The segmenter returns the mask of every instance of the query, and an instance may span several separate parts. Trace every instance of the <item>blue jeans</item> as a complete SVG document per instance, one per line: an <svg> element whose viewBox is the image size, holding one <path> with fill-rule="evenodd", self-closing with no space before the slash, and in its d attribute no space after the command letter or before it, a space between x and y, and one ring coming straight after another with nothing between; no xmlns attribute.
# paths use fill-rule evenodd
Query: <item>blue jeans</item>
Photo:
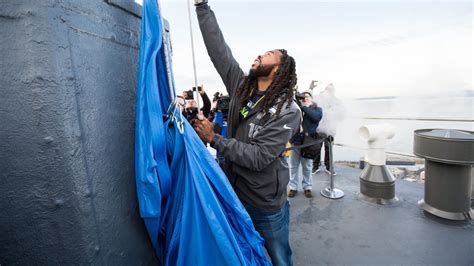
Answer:
<svg viewBox="0 0 474 266"><path fill-rule="evenodd" d="M300 163L302 167L303 178L302 182L303 190L312 190L312 174L313 160L311 159L305 158L301 156L301 149L295 147L292 151L290 158L290 175L289 188L292 190L297 190L299 180L298 176Z"/></svg>
<svg viewBox="0 0 474 266"><path fill-rule="evenodd" d="M293 265L292 260L292 252L289 243L289 202L287 201L281 209L274 211L266 210L253 207L247 204L243 204L249 214L256 229L265 240L265 247L271 258L272 264L277 266L282 265Z"/></svg>

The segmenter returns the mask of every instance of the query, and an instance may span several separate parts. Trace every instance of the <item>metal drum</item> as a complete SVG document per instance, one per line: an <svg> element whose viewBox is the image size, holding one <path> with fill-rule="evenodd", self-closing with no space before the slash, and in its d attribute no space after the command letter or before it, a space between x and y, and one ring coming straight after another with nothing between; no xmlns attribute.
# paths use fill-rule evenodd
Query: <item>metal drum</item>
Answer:
<svg viewBox="0 0 474 266"><path fill-rule="evenodd" d="M455 220L471 220L473 216L473 211L470 206L471 190L471 169L474 162L474 132L461 130L445 129L421 129L414 132L414 154L425 159L425 193L424 200L419 200L419 205L426 211L432 214L446 219Z"/></svg>

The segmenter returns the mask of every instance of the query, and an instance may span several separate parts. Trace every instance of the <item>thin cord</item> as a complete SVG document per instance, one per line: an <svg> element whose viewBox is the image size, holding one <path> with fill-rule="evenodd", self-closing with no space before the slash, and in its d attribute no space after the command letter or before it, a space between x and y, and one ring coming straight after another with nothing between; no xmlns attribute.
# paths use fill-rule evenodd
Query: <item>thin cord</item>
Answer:
<svg viewBox="0 0 474 266"><path fill-rule="evenodd" d="M193 34L191 16L191 9L190 0L185 0L187 1L188 9L188 16L190 35L191 45L192 53L193 69L194 77L194 81L196 90L198 90L197 74L196 69L195 51L194 48ZM198 108L199 110L200 103L199 96L201 95L196 95L199 97L196 97L197 101ZM199 94L199 90L197 93Z"/></svg>

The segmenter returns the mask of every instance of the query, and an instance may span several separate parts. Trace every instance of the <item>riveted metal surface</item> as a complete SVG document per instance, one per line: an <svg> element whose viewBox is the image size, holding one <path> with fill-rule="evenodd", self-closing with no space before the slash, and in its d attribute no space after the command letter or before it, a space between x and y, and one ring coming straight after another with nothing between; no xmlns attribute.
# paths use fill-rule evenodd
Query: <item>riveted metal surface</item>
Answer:
<svg viewBox="0 0 474 266"><path fill-rule="evenodd" d="M0 216L0 264L104 264L115 265L158 264L155 257L142 221L139 216L135 190L134 159L135 96L136 90L140 21L139 9L133 1L112 1L8 0L0 2L0 87Z"/></svg>

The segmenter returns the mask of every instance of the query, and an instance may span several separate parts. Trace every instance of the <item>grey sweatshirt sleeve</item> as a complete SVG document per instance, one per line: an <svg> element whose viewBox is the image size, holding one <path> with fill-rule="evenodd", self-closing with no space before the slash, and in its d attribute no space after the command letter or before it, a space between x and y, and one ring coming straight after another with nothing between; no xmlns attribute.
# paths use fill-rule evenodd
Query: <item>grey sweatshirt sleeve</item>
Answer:
<svg viewBox="0 0 474 266"><path fill-rule="evenodd" d="M223 36L214 13L207 4L196 6L196 11L201 32L209 55L215 67L222 79L230 96L234 95L236 89L244 76L244 73L233 56L231 50L226 43Z"/></svg>
<svg viewBox="0 0 474 266"><path fill-rule="evenodd" d="M255 171L260 171L266 167L278 157L282 154L285 149L287 143L290 139L299 129L301 121L300 109L294 109L272 121L260 130L250 143L242 142L232 138L228 139L218 135L212 145L216 150L224 155L225 159L239 165Z"/></svg>

